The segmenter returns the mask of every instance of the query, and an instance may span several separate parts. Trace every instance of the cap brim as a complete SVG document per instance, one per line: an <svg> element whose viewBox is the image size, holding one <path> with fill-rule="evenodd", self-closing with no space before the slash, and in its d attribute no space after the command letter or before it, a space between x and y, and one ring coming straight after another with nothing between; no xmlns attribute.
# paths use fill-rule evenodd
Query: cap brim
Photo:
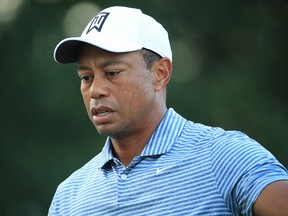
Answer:
<svg viewBox="0 0 288 216"><path fill-rule="evenodd" d="M123 40L117 40L119 39L104 37L96 39L98 40L93 39L89 40L89 38L75 37L70 37L72 38L67 38L59 42L55 48L54 53L54 58L56 62L61 63L70 63L77 62L80 50L83 44L89 44L105 50L111 52L119 53L126 52L135 51L143 48L143 45L138 43L133 43L127 42Z"/></svg>

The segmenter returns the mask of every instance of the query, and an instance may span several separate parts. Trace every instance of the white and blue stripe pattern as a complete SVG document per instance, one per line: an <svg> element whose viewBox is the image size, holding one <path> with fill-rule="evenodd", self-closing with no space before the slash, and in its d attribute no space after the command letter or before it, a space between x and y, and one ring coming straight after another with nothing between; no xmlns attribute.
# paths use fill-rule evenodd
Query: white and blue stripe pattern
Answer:
<svg viewBox="0 0 288 216"><path fill-rule="evenodd" d="M92 215L166 215L252 215L252 206L260 193L269 183L279 180L288 179L288 172L272 155L259 144L244 134L236 131L225 131L220 128L209 127L188 121L176 113L173 109L169 109L164 118L140 156L135 158L127 168L111 154L110 142L108 138L102 152L95 157L80 169L59 185L49 210L49 215L67 215L71 216Z"/></svg>

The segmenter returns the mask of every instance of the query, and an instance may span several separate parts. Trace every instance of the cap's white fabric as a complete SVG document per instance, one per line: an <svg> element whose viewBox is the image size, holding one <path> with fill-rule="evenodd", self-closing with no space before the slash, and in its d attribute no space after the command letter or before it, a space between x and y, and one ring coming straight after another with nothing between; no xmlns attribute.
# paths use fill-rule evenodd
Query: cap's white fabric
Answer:
<svg viewBox="0 0 288 216"><path fill-rule="evenodd" d="M83 43L87 43L108 51L118 53L134 51L144 48L154 51L163 57L168 57L172 62L172 53L167 31L163 27L163 26L150 16L144 14L138 9L119 6L114 6L103 10L94 17L87 25L80 37L75 37L67 38L59 42L54 51L54 59L60 63L69 63L76 62L78 59L79 49Z"/></svg>

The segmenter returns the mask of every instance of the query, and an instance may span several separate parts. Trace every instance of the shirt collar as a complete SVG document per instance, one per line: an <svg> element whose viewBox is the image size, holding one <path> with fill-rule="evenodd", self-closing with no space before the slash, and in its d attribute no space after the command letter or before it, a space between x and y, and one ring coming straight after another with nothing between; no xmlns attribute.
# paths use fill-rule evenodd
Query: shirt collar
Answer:
<svg viewBox="0 0 288 216"><path fill-rule="evenodd" d="M106 140L105 144L102 150L100 155L101 157L100 164L100 168L104 168L104 167L108 162L113 161L114 157L112 151L112 146L110 138L108 137Z"/></svg>
<svg viewBox="0 0 288 216"><path fill-rule="evenodd" d="M183 128L187 120L174 111L171 107L170 109L168 109L164 117L155 131L147 144L141 154L141 156L145 156L160 155L165 153L169 151L180 135Z"/></svg>
<svg viewBox="0 0 288 216"><path fill-rule="evenodd" d="M173 110L175 109L169 108L166 113L159 125L154 132L152 136L147 144L143 150L140 156L151 156L164 154L169 151L180 135L183 128L187 120ZM102 150L101 155L100 167L102 168L109 162L114 160L110 138L108 137L104 146Z"/></svg>

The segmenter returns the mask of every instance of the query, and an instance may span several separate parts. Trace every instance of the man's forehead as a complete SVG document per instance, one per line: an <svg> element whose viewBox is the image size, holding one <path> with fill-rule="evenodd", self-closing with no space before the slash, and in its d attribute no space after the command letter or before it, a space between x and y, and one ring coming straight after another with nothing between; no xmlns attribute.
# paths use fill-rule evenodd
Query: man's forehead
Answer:
<svg viewBox="0 0 288 216"><path fill-rule="evenodd" d="M78 61L78 66L85 65L90 61L93 61L99 67L104 67L123 64L130 64L132 60L133 61L134 61L138 58L142 60L143 60L143 55L141 50L133 51L129 52L119 53L110 52L94 46L90 45L86 45L84 46L79 54Z"/></svg>

